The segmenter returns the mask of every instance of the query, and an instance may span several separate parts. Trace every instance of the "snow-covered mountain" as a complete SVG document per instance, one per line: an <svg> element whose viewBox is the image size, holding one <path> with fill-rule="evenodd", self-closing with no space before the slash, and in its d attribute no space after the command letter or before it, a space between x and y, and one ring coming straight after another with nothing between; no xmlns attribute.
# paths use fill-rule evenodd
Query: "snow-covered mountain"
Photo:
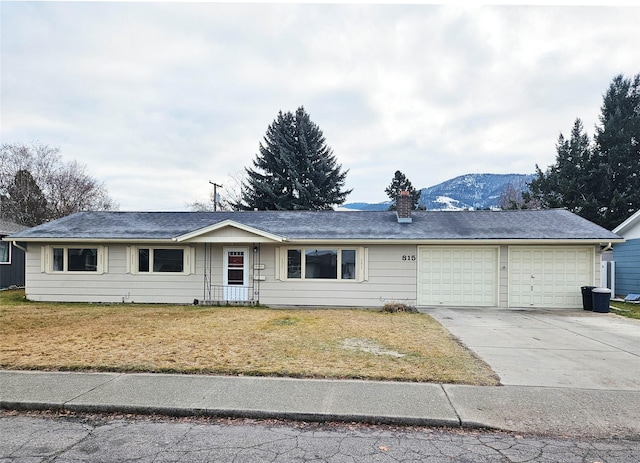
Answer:
<svg viewBox="0 0 640 463"><path fill-rule="evenodd" d="M534 178L534 174L466 174L446 181L431 187L423 188L420 200L420 204L425 206L427 210L453 210L497 208L501 193L511 184L516 191L522 191L527 188L526 184ZM389 206L389 202L381 203L349 203L342 206L346 209L357 210L386 210Z"/></svg>

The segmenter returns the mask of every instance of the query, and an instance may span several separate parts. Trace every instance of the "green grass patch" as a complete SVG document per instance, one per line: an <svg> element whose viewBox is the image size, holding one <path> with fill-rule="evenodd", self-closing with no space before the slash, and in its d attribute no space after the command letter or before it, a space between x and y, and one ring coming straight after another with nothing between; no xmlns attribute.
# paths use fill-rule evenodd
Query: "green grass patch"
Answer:
<svg viewBox="0 0 640 463"><path fill-rule="evenodd" d="M636 303L616 301L610 301L610 309L613 313L630 318L640 319L640 303Z"/></svg>

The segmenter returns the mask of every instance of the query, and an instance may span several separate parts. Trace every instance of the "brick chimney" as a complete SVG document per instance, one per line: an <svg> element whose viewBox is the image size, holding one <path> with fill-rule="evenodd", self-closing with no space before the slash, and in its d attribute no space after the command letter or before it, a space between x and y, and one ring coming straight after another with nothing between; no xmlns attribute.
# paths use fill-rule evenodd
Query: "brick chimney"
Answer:
<svg viewBox="0 0 640 463"><path fill-rule="evenodd" d="M412 223L412 217L411 213L412 207L412 199L410 193L406 190L402 190L398 196L396 202L396 207L397 217L398 223Z"/></svg>

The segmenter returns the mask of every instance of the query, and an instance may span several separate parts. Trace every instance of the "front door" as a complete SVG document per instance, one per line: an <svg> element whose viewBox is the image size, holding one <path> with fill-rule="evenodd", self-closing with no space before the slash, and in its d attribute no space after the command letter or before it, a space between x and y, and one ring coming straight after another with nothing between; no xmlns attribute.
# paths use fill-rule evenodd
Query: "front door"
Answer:
<svg viewBox="0 0 640 463"><path fill-rule="evenodd" d="M226 301L249 301L248 274L248 248L224 248L224 297Z"/></svg>

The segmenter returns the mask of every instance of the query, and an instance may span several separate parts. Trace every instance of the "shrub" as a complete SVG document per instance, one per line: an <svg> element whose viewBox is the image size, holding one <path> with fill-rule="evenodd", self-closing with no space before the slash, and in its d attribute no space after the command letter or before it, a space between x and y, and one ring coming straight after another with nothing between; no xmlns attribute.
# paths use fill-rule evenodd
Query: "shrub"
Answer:
<svg viewBox="0 0 640 463"><path fill-rule="evenodd" d="M402 303L387 303L382 307L382 312L393 313L401 312L414 313L418 313L417 307L412 306Z"/></svg>

